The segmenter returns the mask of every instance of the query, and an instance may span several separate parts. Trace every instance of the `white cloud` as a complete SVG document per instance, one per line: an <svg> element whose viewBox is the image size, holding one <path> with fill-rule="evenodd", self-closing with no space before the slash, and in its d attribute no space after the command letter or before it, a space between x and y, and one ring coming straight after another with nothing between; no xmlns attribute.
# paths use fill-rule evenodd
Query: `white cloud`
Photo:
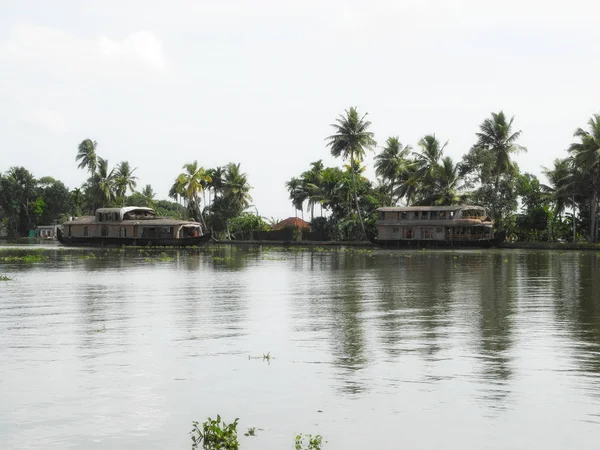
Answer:
<svg viewBox="0 0 600 450"><path fill-rule="evenodd" d="M43 65L44 69L52 69L59 72L90 72L107 74L122 73L124 69L137 71L149 68L162 73L166 70L166 61L161 41L152 32L146 31L133 32L121 40L101 36L90 39L79 37L59 29L34 25L20 24L11 28L7 38L0 42L0 62L16 64L34 63Z"/></svg>

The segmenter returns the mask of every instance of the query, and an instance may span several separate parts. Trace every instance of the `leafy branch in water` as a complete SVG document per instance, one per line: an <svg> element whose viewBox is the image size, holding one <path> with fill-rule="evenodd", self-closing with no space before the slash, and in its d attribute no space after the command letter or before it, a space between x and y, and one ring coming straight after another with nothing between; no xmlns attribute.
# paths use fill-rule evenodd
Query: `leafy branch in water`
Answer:
<svg viewBox="0 0 600 450"><path fill-rule="evenodd" d="M305 435L301 434L297 434L295 441L295 450L321 450L322 446L322 436L319 435L313 436L309 434Z"/></svg>
<svg viewBox="0 0 600 450"><path fill-rule="evenodd" d="M239 444L237 434L237 425L239 420L237 417L232 423L228 424L221 420L220 415L217 415L216 421L209 417L203 424L201 429L199 422L193 422L193 427L191 432L192 448L195 449L201 444L203 449L210 450L239 450Z"/></svg>

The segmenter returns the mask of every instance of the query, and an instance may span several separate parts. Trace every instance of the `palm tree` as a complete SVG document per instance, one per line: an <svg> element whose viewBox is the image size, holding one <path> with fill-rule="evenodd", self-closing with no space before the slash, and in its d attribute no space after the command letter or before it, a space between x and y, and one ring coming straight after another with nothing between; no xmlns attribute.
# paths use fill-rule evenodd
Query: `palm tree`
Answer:
<svg viewBox="0 0 600 450"><path fill-rule="evenodd" d="M459 204L465 200L466 196L458 193L463 190L462 179L459 172L459 165L454 163L451 157L446 157L442 159L441 164L436 165L433 172L431 191L430 195L420 203L424 205L432 205L441 206Z"/></svg>
<svg viewBox="0 0 600 450"><path fill-rule="evenodd" d="M336 123L331 125L334 129L335 133L327 138L327 146L330 147L332 156L350 160L350 166L354 168L354 162L356 158L361 160L364 159L366 150L371 150L376 146L376 142L374 138L374 133L368 131L372 123L366 120L366 114L361 117L354 106L345 111L345 115L341 115L336 119ZM366 232L359 206L356 185L355 174L352 170L352 183L355 205L361 226L363 239L366 239Z"/></svg>
<svg viewBox="0 0 600 450"><path fill-rule="evenodd" d="M129 162L124 161L117 165L114 182L115 187L116 195L121 201L122 205L124 205L124 200L128 188L132 193L137 185L137 177L132 174L138 169L136 168L131 169Z"/></svg>
<svg viewBox="0 0 600 450"><path fill-rule="evenodd" d="M95 172L98 164L97 147L98 146L97 142L90 139L85 139L79 144L76 159L79 163L78 168L82 169L85 168L93 175Z"/></svg>
<svg viewBox="0 0 600 450"><path fill-rule="evenodd" d="M147 184L142 190L140 194L142 197L144 204L144 206L152 208L154 207L154 200L155 194L150 184Z"/></svg>
<svg viewBox="0 0 600 450"><path fill-rule="evenodd" d="M412 147L408 146L403 146L400 142L398 136L390 137L386 140L386 144L381 153L375 156L375 167L376 175L381 177L389 184L389 200L390 206L395 205L394 197L395 189L402 174L406 169L408 164L407 157Z"/></svg>
<svg viewBox="0 0 600 450"><path fill-rule="evenodd" d="M176 184L187 200L189 205L195 209L196 218L200 220L205 229L207 229L200 205L200 193L204 191L204 186L212 181L211 177L207 173L205 169L201 166L199 166L197 161L183 165L184 172L179 175L176 180Z"/></svg>
<svg viewBox="0 0 600 450"><path fill-rule="evenodd" d="M324 165L322 160L318 160L310 163L311 169L302 174L303 182L308 195L308 208L310 208L312 222L314 219L314 207L317 203L321 204L321 217L322 215L321 193L323 171L324 169Z"/></svg>
<svg viewBox="0 0 600 450"><path fill-rule="evenodd" d="M83 193L80 188L76 188L71 191L70 195L72 211L75 216L80 216L82 211L83 199Z"/></svg>
<svg viewBox="0 0 600 450"><path fill-rule="evenodd" d="M289 197L295 209L297 218L297 211L300 210L303 218L303 205L308 197L308 193L305 189L305 187L302 179L295 177L293 177L290 181L286 182L286 188L289 193Z"/></svg>
<svg viewBox="0 0 600 450"><path fill-rule="evenodd" d="M247 174L240 172L240 164L229 163L224 169L222 192L220 196L216 198L211 208L213 212L225 225L226 232L229 239L231 239L229 224L232 218L240 215L249 206L252 199L249 193L251 188L247 180Z"/></svg>
<svg viewBox="0 0 600 450"><path fill-rule="evenodd" d="M551 170L542 166L542 172L548 179L549 185L542 184L541 187L543 191L551 197L554 206L553 211L553 218L551 224L551 233L553 238L556 220L562 216L573 191L569 187L571 179L571 162L568 158L563 159L557 158L554 161L554 166ZM572 207L575 208L574 201Z"/></svg>
<svg viewBox="0 0 600 450"><path fill-rule="evenodd" d="M500 180L501 176L513 171L515 166L511 159L511 155L520 151L526 151L525 147L515 144L521 135L521 131L517 131L513 132L512 128L514 115L508 122L504 113L501 111L498 113L492 113L490 118L484 120L480 127L480 132L476 133L478 139L475 145L475 147L491 153L494 159L494 165L492 171L495 196L492 203L492 215L495 220L499 222L497 215L497 197L499 190Z"/></svg>
<svg viewBox="0 0 600 450"><path fill-rule="evenodd" d="M89 186L91 187L92 197L94 199L94 203L102 206L103 207L109 206L115 196L114 175L114 169L109 171L108 168L108 161L100 157L99 156L96 171L89 181Z"/></svg>
<svg viewBox="0 0 600 450"><path fill-rule="evenodd" d="M598 199L600 180L600 114L594 114L592 118L588 121L590 132L579 128L575 131L574 136L580 141L571 144L568 150L571 153L576 170L582 170L584 177L588 179L590 211L590 237L595 243L597 240L597 215Z"/></svg>
<svg viewBox="0 0 600 450"><path fill-rule="evenodd" d="M233 208L238 215L247 208L252 200L252 198L249 193L251 187L247 180L247 174L240 172L240 164L229 163L225 169L225 174L223 178L223 196Z"/></svg>
<svg viewBox="0 0 600 450"><path fill-rule="evenodd" d="M447 140L442 146L435 136L435 134L424 136L418 143L420 150L419 152L413 152L418 166L419 177L425 180L431 178L443 155L445 149L448 144Z"/></svg>

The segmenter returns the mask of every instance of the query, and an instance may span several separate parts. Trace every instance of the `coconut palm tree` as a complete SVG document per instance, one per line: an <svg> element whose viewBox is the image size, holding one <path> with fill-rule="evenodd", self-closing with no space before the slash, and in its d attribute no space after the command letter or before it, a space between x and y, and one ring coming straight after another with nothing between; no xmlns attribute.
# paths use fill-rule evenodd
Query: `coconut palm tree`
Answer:
<svg viewBox="0 0 600 450"><path fill-rule="evenodd" d="M252 187L248 183L246 174L240 171L240 164L229 163L225 168L225 173L223 179L223 196L236 213L235 215L239 215L250 205L252 198L249 193Z"/></svg>
<svg viewBox="0 0 600 450"><path fill-rule="evenodd" d="M96 171L89 181L89 186L91 190L92 197L95 205L99 205L103 207L109 206L115 197L114 173L114 169L109 171L108 165L108 161L100 157L99 156Z"/></svg>
<svg viewBox="0 0 600 450"><path fill-rule="evenodd" d="M142 190L140 194L141 195L143 200L144 206L152 208L154 207L154 200L155 194L150 184L147 184Z"/></svg>
<svg viewBox="0 0 600 450"><path fill-rule="evenodd" d="M590 237L595 243L597 240L597 217L598 199L600 187L600 114L594 114L592 118L588 121L590 132L579 128L575 131L574 136L580 141L571 144L568 150L572 156L574 165L576 169L581 171L583 175L588 181L588 199L590 207Z"/></svg>
<svg viewBox="0 0 600 450"><path fill-rule="evenodd" d="M541 184L542 191L551 197L553 205L553 216L551 224L551 233L554 238L554 231L556 222L563 214L569 201L572 197L573 190L569 188L572 180L571 161L567 158L563 159L557 158L554 161L554 167L550 169L542 166L542 171L549 181L549 185ZM575 208L574 201L571 206Z"/></svg>
<svg viewBox="0 0 600 450"><path fill-rule="evenodd" d="M192 163L188 163L183 166L184 172L179 175L176 180L176 184L181 194L183 194L188 203L189 206L193 208L197 219L201 222L205 229L207 229L202 212L200 202L200 195L203 191L206 183L210 183L212 179L203 167L198 165L197 159Z"/></svg>
<svg viewBox="0 0 600 450"><path fill-rule="evenodd" d="M448 140L442 145L437 139L434 134L425 136L419 141L418 145L421 149L417 152L414 152L415 160L417 164L418 177L422 179L424 183L428 183L433 175L443 155L445 149L448 144Z"/></svg>
<svg viewBox="0 0 600 450"><path fill-rule="evenodd" d="M333 157L341 157L345 160L350 158L350 166L354 168L354 163L355 159L363 160L367 150L372 150L376 145L374 134L369 129L371 125L370 121L366 120L366 115L360 116L356 108L351 107L336 119L336 123L331 125L334 130L334 134L326 138ZM366 239L366 232L359 206L356 185L355 174L352 170L352 184L356 211L361 225L363 239Z"/></svg>
<svg viewBox="0 0 600 450"><path fill-rule="evenodd" d="M286 188L289 193L289 197L295 209L297 218L297 211L300 210L303 218L303 205L309 196L302 179L294 177L286 183Z"/></svg>
<svg viewBox="0 0 600 450"><path fill-rule="evenodd" d="M465 200L466 195L459 192L463 190L462 178L459 172L459 165L454 163L451 157L444 157L440 164L436 165L433 171L432 184L429 189L431 193L419 203L423 205L432 205L441 206L459 204Z"/></svg>
<svg viewBox="0 0 600 450"><path fill-rule="evenodd" d="M501 176L513 171L515 166L511 158L512 154L522 151L526 151L525 147L521 146L516 143L521 135L521 131L513 131L513 126L514 116L508 122L503 110L498 113L492 113L490 118L484 120L480 127L480 132L476 133L477 139L475 147L491 153L494 163L492 173L495 196L492 203L492 216L498 223L497 211L498 195Z"/></svg>
<svg viewBox="0 0 600 450"><path fill-rule="evenodd" d="M412 147L408 146L403 146L399 140L399 137L389 137L386 141L386 145L379 154L375 156L375 167L376 175L382 177L389 187L389 202L390 206L396 205L395 196L395 189L397 188L398 182L402 174L406 170L408 163L407 157Z"/></svg>
<svg viewBox="0 0 600 450"><path fill-rule="evenodd" d="M79 144L76 159L79 163L77 167L81 169L86 168L93 175L95 172L98 164L97 147L98 146L97 142L90 139L85 139Z"/></svg>
<svg viewBox="0 0 600 450"><path fill-rule="evenodd" d="M84 197L82 190L80 188L76 188L71 191L70 196L72 212L75 216L80 216L82 212L82 209Z"/></svg>
<svg viewBox="0 0 600 450"><path fill-rule="evenodd" d="M128 161L124 161L117 165L114 180L115 191L116 195L121 201L122 205L124 205L125 196L128 188L132 193L137 185L137 177L132 174L138 169L136 168L132 169Z"/></svg>
<svg viewBox="0 0 600 450"><path fill-rule="evenodd" d="M314 218L314 207L317 203L321 204L321 217L322 215L321 193L323 171L324 169L324 165L322 160L318 160L310 163L311 169L302 174L303 182L308 195L308 207L311 213L311 222Z"/></svg>

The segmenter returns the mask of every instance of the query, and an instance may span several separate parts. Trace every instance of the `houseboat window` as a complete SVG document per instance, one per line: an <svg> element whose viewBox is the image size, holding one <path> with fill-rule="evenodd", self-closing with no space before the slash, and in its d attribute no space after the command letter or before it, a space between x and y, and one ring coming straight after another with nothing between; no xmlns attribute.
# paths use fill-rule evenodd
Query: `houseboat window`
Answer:
<svg viewBox="0 0 600 450"><path fill-rule="evenodd" d="M119 219L119 215L116 211L114 214L114 221L118 221Z"/></svg>
<svg viewBox="0 0 600 450"><path fill-rule="evenodd" d="M108 228L107 226L103 226L101 230L101 236L103 237L107 237L108 235Z"/></svg>
<svg viewBox="0 0 600 450"><path fill-rule="evenodd" d="M421 232L422 239L433 239L433 229L431 228L423 228L422 227Z"/></svg>
<svg viewBox="0 0 600 450"><path fill-rule="evenodd" d="M127 237L127 231L125 227L120 227L119 230L119 237L123 237L121 238Z"/></svg>
<svg viewBox="0 0 600 450"><path fill-rule="evenodd" d="M155 227L143 227L142 230L142 238L155 238L157 235L157 231Z"/></svg>
<svg viewBox="0 0 600 450"><path fill-rule="evenodd" d="M454 217L454 211L450 211L448 214L450 219L453 219Z"/></svg>
<svg viewBox="0 0 600 450"><path fill-rule="evenodd" d="M436 232L437 234L442 233L443 229L441 227L437 227L439 228L436 228Z"/></svg>
<svg viewBox="0 0 600 450"><path fill-rule="evenodd" d="M99 213L98 216L98 221L101 222L103 221L103 214Z"/></svg>
<svg viewBox="0 0 600 450"><path fill-rule="evenodd" d="M412 219L417 220L419 217L419 213L420 212L416 211L412 213L411 212Z"/></svg>
<svg viewBox="0 0 600 450"><path fill-rule="evenodd" d="M422 211L421 214L421 219L428 219L428 211Z"/></svg>
<svg viewBox="0 0 600 450"><path fill-rule="evenodd" d="M164 237L171 237L173 233L173 227L157 227L156 229L157 233L157 237L161 238Z"/></svg>
<svg viewBox="0 0 600 450"><path fill-rule="evenodd" d="M399 219L402 220L406 220L407 218L407 212L405 211L399 213Z"/></svg>
<svg viewBox="0 0 600 450"><path fill-rule="evenodd" d="M399 233L399 229L398 227L394 227L393 229L393 233L395 234Z"/></svg>
<svg viewBox="0 0 600 450"><path fill-rule="evenodd" d="M437 211L432 211L431 214L431 219L433 220L437 220L439 217L439 212Z"/></svg>
<svg viewBox="0 0 600 450"><path fill-rule="evenodd" d="M447 219L446 218L446 213L445 211L441 211L440 214L440 216L439 216L441 220Z"/></svg>
<svg viewBox="0 0 600 450"><path fill-rule="evenodd" d="M89 235L88 227L84 227L83 230L83 235L84 237L88 237Z"/></svg>
<svg viewBox="0 0 600 450"><path fill-rule="evenodd" d="M404 238L407 239L413 239L413 228L407 227L408 228L404 228Z"/></svg>

